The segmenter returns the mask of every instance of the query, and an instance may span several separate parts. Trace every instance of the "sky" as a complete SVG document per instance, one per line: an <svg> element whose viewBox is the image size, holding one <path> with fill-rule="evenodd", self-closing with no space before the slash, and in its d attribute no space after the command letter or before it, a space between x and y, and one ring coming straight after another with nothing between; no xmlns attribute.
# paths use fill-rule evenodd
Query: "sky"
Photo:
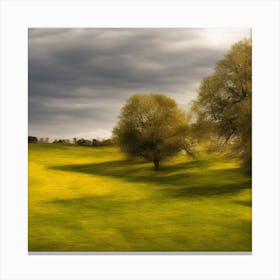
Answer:
<svg viewBox="0 0 280 280"><path fill-rule="evenodd" d="M109 138L113 127L117 124L121 108L129 97L135 94L158 93L164 94L175 99L181 108L187 109L196 97L200 82L204 77L212 74L217 60L221 59L230 48L232 44L250 36L250 28L101 28L30 28L29 32L28 65L28 105L29 135L54 139L72 139L73 137L91 139L95 138L100 139Z"/></svg>

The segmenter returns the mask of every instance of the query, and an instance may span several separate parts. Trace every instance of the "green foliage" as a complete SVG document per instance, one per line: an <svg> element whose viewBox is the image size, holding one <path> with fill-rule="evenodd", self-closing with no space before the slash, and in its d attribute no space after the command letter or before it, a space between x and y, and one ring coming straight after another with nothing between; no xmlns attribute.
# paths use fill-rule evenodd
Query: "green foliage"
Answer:
<svg viewBox="0 0 280 280"><path fill-rule="evenodd" d="M77 145L84 146L91 146L92 144L91 140L86 140L88 139L80 138L82 139L78 139L76 142Z"/></svg>
<svg viewBox="0 0 280 280"><path fill-rule="evenodd" d="M208 131L208 135L217 133L223 141L223 144L230 143L234 152L242 159L244 166L249 172L251 169L251 144L252 138L251 134L252 102L252 46L249 40L245 39L233 45L231 49L216 65L214 74L203 79L200 86L198 99L193 103L193 110L196 114L197 120L196 125L197 131L203 132Z"/></svg>
<svg viewBox="0 0 280 280"><path fill-rule="evenodd" d="M135 95L130 98L123 108L119 118L119 122L113 132L114 138L124 152L131 156L141 156L154 163L155 169L158 170L160 161L179 152L183 148L187 134L188 126L187 119L184 113L180 111L175 101L172 99L163 95L157 94L149 94L145 95Z"/></svg>
<svg viewBox="0 0 280 280"><path fill-rule="evenodd" d="M113 145L113 143L111 139L104 139L100 140L94 139L90 140L82 138L77 140L75 137L73 142L75 145L84 146L91 146L95 147L102 146L109 146Z"/></svg>
<svg viewBox="0 0 280 280"><path fill-rule="evenodd" d="M37 143L38 142L38 138L34 136L28 136L28 143Z"/></svg>

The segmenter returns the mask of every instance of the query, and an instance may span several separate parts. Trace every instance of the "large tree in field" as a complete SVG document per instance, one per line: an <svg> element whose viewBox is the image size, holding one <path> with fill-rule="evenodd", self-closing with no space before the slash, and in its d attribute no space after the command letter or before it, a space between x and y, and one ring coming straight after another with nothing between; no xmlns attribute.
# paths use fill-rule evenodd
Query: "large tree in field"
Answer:
<svg viewBox="0 0 280 280"><path fill-rule="evenodd" d="M200 86L198 98L194 103L193 109L197 116L197 124L206 127L208 126L214 128L218 135L224 139L224 143L231 143L235 153L238 154L247 170L251 172L251 125L252 107L251 103L252 97L252 48L250 40L245 39L233 45L228 53L221 60L216 63L214 74L203 79Z"/></svg>
<svg viewBox="0 0 280 280"><path fill-rule="evenodd" d="M188 126L186 116L178 107L175 101L172 99L163 95L157 94L148 94L144 95L135 95L130 98L124 106L119 117L119 124L114 128L113 133L114 137L124 152L131 156L141 156L154 163L155 170L159 170L160 161L179 152L183 148L185 141Z"/></svg>

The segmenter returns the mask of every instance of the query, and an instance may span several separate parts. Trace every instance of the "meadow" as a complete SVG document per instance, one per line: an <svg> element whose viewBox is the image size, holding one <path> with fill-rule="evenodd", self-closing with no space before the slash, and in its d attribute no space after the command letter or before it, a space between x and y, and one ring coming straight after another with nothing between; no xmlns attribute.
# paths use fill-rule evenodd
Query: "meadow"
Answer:
<svg viewBox="0 0 280 280"><path fill-rule="evenodd" d="M28 175L28 244L30 252L43 251L92 251L122 251L189 251L251 251L251 177L245 175L237 162L220 154L202 154L194 161L182 154L162 163L160 171L154 171L152 163L141 160L129 160L115 147L86 147L63 144L38 144L29 144Z"/></svg>

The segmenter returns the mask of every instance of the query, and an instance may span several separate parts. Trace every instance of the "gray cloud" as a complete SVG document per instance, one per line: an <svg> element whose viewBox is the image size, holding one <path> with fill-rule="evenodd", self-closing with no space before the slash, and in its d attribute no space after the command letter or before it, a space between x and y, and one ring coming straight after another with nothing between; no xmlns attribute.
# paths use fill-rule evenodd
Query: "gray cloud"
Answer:
<svg viewBox="0 0 280 280"><path fill-rule="evenodd" d="M175 98L182 107L186 107L189 101L195 97L197 88L201 79L212 72L216 61L222 57L232 43L250 34L248 29L178 29L97 29L93 28L81 29L48 29L39 28L29 30L29 135L48 136L55 138L72 137L109 137L112 128L116 123L119 112L126 99L136 93L142 93L159 92Z"/></svg>

